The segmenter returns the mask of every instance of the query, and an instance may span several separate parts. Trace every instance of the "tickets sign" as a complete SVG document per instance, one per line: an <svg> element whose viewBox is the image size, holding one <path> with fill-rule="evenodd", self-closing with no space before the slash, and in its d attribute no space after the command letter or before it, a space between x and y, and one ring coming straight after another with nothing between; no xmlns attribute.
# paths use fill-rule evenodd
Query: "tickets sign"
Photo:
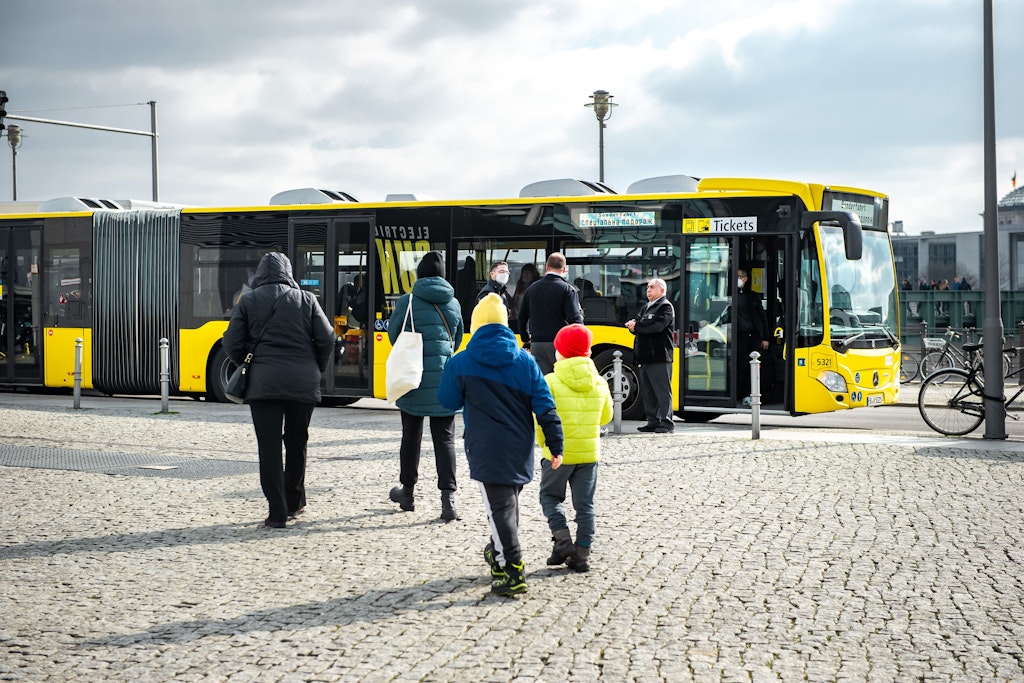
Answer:
<svg viewBox="0 0 1024 683"><path fill-rule="evenodd" d="M701 218L688 218L683 220L683 234L740 234L757 232L757 216L747 217L723 217Z"/></svg>

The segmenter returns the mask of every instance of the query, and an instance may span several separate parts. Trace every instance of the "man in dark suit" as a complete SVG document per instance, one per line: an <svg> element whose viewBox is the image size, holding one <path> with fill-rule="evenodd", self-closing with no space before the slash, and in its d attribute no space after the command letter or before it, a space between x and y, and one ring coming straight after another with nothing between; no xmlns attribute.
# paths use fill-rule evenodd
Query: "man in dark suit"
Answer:
<svg viewBox="0 0 1024 683"><path fill-rule="evenodd" d="M670 433L674 430L671 381L672 375L675 326L674 321L674 308L666 297L667 285L663 279L655 278L647 284L647 294L648 302L633 319L626 321L625 326L634 336L634 359L638 366L641 396L647 423L637 429L641 432Z"/></svg>

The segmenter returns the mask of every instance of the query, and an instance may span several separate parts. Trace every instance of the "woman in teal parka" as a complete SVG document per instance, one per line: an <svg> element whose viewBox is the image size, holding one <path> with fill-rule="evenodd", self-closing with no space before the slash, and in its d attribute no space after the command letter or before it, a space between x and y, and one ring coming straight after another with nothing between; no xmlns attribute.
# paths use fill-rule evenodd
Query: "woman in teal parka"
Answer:
<svg viewBox="0 0 1024 683"><path fill-rule="evenodd" d="M454 288L445 280L443 257L438 251L431 251L424 255L417 268L417 279L410 293L400 297L389 320L388 335L393 345L401 334L407 310L411 302L413 324L423 340L423 373L420 386L398 399L396 403L401 412L402 434L400 450L400 485L392 488L388 497L405 511L414 511L414 488L417 482L424 418L429 417L441 500L441 518L447 521L458 519L454 497L456 489L455 412L444 407L438 402L437 391L445 365L461 344L464 328L460 306L454 295Z"/></svg>

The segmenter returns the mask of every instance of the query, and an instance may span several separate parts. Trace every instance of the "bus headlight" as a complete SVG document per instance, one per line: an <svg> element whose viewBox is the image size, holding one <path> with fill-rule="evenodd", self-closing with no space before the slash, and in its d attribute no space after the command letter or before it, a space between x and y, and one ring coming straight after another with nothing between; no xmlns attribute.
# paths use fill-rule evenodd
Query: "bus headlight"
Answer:
<svg viewBox="0 0 1024 683"><path fill-rule="evenodd" d="M832 393L846 393L847 389L847 384L844 378L840 374L833 371L822 371L817 375L816 379L820 382Z"/></svg>

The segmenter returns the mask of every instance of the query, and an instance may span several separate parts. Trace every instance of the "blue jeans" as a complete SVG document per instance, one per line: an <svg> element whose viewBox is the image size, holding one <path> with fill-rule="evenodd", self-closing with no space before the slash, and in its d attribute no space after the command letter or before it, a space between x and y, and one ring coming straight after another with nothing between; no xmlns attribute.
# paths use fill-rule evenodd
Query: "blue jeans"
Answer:
<svg viewBox="0 0 1024 683"><path fill-rule="evenodd" d="M572 465L563 465L556 470L552 469L550 460L542 458L541 465L542 470L539 497L542 508L552 532L568 528L564 504L566 496L566 485L570 488L577 527L576 544L589 548L592 543L596 527L594 502L597 480L598 462Z"/></svg>

